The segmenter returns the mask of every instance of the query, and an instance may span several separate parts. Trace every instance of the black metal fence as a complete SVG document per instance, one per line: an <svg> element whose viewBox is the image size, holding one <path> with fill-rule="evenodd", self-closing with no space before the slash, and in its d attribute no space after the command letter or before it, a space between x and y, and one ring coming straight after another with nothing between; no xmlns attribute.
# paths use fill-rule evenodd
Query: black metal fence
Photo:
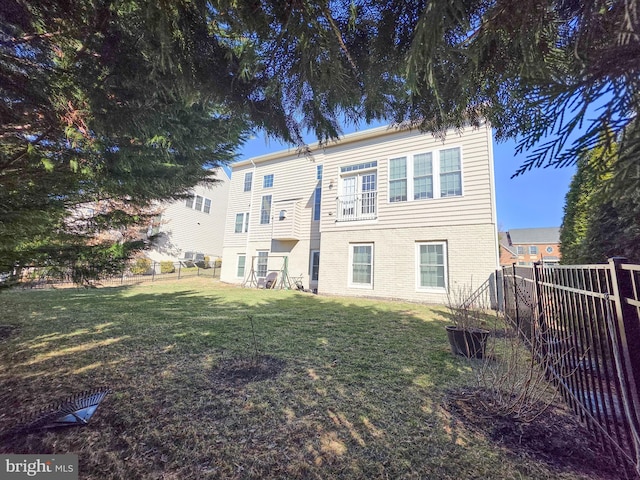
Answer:
<svg viewBox="0 0 640 480"><path fill-rule="evenodd" d="M503 288L500 294L505 314L529 342L538 342L544 346L540 354L545 355L549 378L560 390L563 397L603 445L604 449L617 458L629 478L640 477L640 265L632 265L619 258L600 265L561 266L535 265L531 267L511 266L498 271L498 281Z"/></svg>
<svg viewBox="0 0 640 480"><path fill-rule="evenodd" d="M112 286L151 281L178 279L189 277L197 277L219 278L222 263L214 261L207 262L201 261L195 262L191 261L169 262L136 261L127 266L120 274L106 275L100 272L93 272L90 267L83 267L82 273L76 269L57 266L25 266L15 271L12 277L6 276L5 281L9 281L16 286L26 288L42 288L82 284L98 286Z"/></svg>

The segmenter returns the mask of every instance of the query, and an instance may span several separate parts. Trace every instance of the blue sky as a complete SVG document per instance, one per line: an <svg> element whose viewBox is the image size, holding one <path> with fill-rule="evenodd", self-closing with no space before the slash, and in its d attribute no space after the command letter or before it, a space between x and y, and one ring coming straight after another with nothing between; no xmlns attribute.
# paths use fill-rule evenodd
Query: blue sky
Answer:
<svg viewBox="0 0 640 480"><path fill-rule="evenodd" d="M545 168L534 169L516 178L510 178L517 168L525 160L525 155L515 156L516 142L512 140L499 143L494 141L494 159L498 224L500 229L546 227L561 226L565 196L575 169L571 167L559 169ZM247 141L239 153L240 160L287 149L287 145L273 140L266 140L261 134ZM345 133L375 127L361 126L357 128L345 129ZM316 140L310 135L305 141L312 143Z"/></svg>

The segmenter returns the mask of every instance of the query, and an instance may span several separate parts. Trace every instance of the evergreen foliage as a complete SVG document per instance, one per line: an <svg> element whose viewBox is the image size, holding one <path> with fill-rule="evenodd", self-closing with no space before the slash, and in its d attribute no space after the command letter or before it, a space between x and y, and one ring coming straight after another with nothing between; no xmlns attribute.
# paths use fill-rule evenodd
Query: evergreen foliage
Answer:
<svg viewBox="0 0 640 480"><path fill-rule="evenodd" d="M141 0L0 0L0 271L47 255L51 260L68 246L95 246L99 229L127 228L142 222L153 201L179 198L198 182L209 180L207 168L227 164L244 137L256 128L304 149L303 133L309 129L324 143L341 135L341 119L351 122L385 119L441 134L448 128L490 121L499 138L519 137L519 148L531 154L516 174L541 165L563 165L575 161L581 152L593 149L603 137L608 143L624 131L638 110L640 39L639 16L635 1L465 0L321 0L315 3L298 0L166 0L158 3ZM69 224L70 212L85 204L115 199L141 210L134 215L128 210L106 211L82 231ZM638 190L637 155L619 163L627 189ZM586 110L604 98L610 99L591 122L586 120ZM640 142L629 136L622 152L640 152ZM569 137L581 125L587 132L570 145ZM541 145L540 140L550 135L552 140Z"/></svg>
<svg viewBox="0 0 640 480"><path fill-rule="evenodd" d="M594 149L579 159L577 169L566 197L564 218L560 236L561 240L562 262L566 264L579 264L602 263L615 256L627 257L632 263L640 263L640 196L635 188L628 185L634 182L625 171L630 153L623 150L630 142L614 143L604 140ZM631 129L624 133L626 137L634 134Z"/></svg>

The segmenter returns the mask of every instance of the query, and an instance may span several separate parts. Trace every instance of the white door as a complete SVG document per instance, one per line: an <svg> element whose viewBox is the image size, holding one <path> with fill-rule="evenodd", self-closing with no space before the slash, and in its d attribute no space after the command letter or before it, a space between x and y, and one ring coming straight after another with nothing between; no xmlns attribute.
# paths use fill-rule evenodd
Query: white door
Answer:
<svg viewBox="0 0 640 480"><path fill-rule="evenodd" d="M342 178L342 213L343 217L352 217L355 213L355 208L357 189L357 176L350 176Z"/></svg>

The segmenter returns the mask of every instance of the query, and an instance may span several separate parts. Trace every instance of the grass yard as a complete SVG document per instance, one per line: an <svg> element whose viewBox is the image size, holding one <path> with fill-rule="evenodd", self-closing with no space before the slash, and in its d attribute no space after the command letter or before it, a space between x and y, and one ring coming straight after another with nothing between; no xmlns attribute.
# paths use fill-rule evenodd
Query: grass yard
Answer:
<svg viewBox="0 0 640 480"><path fill-rule="evenodd" d="M20 415L84 390L107 385L112 389L87 427L35 433L6 440L0 447L1 453L78 453L82 479L376 479L494 479L599 478L595 474L560 465L511 448L465 423L447 405L447 391L471 383L467 362L451 355L445 334L446 314L442 308L405 303L315 296L291 291L253 290L227 286L211 279L195 278L149 284L89 290L4 291L0 295L0 431L16 425Z"/></svg>

